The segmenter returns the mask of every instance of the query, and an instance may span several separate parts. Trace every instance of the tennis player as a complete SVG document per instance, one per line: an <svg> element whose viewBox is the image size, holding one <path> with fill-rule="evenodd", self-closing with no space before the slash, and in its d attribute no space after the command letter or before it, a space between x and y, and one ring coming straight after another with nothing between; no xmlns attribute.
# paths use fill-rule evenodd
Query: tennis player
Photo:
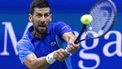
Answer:
<svg viewBox="0 0 122 69"><path fill-rule="evenodd" d="M22 64L26 66L27 68L32 69L67 69L67 68L66 64L64 60L69 56L69 54L68 52L73 53L77 51L79 47L79 44L74 44L74 42L76 38L72 32L72 30L69 25L68 25L63 22L58 22L52 23L51 20L51 10L49 5L47 1L45 0L33 0L33 2L31 4L29 16L29 21L32 22L32 26L30 27L29 28L26 34L21 38L17 44L17 48L19 55L20 60ZM64 41L66 41L68 45L67 48L67 52L63 49L58 47L58 43L57 45L55 37L57 36L61 37Z"/></svg>

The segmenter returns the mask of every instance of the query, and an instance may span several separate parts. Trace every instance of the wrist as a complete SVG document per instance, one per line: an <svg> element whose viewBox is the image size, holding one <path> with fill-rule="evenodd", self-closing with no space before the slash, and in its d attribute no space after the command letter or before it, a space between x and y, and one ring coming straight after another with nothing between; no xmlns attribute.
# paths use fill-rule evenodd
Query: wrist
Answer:
<svg viewBox="0 0 122 69"><path fill-rule="evenodd" d="M53 55L54 55L54 52L51 53L46 56L46 61L50 64L52 64L56 61Z"/></svg>

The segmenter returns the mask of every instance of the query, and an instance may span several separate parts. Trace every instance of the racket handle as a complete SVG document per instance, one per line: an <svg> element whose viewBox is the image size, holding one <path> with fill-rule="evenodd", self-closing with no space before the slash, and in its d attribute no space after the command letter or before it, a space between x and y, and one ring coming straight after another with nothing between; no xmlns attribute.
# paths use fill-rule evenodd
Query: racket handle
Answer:
<svg viewBox="0 0 122 69"><path fill-rule="evenodd" d="M71 54L70 52L67 51L69 50L65 49L65 52L68 52L66 53Z"/></svg>
<svg viewBox="0 0 122 69"><path fill-rule="evenodd" d="M73 54L71 53L67 50L67 48L63 50L66 52L71 56Z"/></svg>

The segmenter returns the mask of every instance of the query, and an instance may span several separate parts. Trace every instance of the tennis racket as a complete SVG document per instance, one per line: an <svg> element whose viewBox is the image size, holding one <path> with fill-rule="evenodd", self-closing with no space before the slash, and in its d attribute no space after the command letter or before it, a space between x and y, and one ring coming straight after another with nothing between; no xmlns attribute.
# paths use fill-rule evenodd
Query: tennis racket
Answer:
<svg viewBox="0 0 122 69"><path fill-rule="evenodd" d="M84 24L83 23L82 28L79 34L74 43L76 44L81 42L82 41L90 39L95 39L105 35L112 27L115 22L115 21L117 14L117 10L115 4L114 5L113 1L109 0L99 0L92 8L88 14L89 14L93 17L93 21L89 24L88 25ZM60 48L64 48L66 52L67 51L68 52L66 48L67 47L67 43L65 42L61 42L64 40L62 40L58 37L56 37L56 40ZM68 69L72 69L71 63L71 59L70 57L66 59L66 62ZM88 38L82 39L80 41L81 36L84 32L86 33L87 37Z"/></svg>
<svg viewBox="0 0 122 69"><path fill-rule="evenodd" d="M77 38L74 43L76 44L81 42L82 41L90 39L93 39L98 38L105 35L112 27L115 22L116 17L117 13L117 10L115 4L110 0L101 0L97 2L94 7L90 10L89 14L93 17L93 21L89 24L88 25L84 24L83 25L83 26ZM80 40L80 38L83 33L84 32L85 32L87 36L87 38L83 39Z"/></svg>

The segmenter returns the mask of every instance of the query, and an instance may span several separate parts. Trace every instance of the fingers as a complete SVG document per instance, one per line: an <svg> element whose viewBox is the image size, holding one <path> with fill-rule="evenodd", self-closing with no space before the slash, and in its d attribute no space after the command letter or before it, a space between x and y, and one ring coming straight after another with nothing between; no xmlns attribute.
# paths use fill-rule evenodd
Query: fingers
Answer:
<svg viewBox="0 0 122 69"><path fill-rule="evenodd" d="M74 53L75 52L80 48L80 44L79 43L77 44L74 43L74 41L70 40L66 49L67 49L67 51L71 52L69 53Z"/></svg>
<svg viewBox="0 0 122 69"><path fill-rule="evenodd" d="M75 44L73 40L71 40L68 42L68 45L76 46L74 47L80 46L79 42L78 44Z"/></svg>
<svg viewBox="0 0 122 69"><path fill-rule="evenodd" d="M75 47L80 46L79 42L78 44L73 43L75 42L75 39L71 38L70 38L68 42L68 45L77 46Z"/></svg>
<svg viewBox="0 0 122 69"><path fill-rule="evenodd" d="M60 49L56 51L55 50L54 57L55 59L61 61L65 60L69 55L68 54L64 49Z"/></svg>
<svg viewBox="0 0 122 69"><path fill-rule="evenodd" d="M68 52L73 53L77 51L80 47L80 46L68 45L66 49Z"/></svg>

